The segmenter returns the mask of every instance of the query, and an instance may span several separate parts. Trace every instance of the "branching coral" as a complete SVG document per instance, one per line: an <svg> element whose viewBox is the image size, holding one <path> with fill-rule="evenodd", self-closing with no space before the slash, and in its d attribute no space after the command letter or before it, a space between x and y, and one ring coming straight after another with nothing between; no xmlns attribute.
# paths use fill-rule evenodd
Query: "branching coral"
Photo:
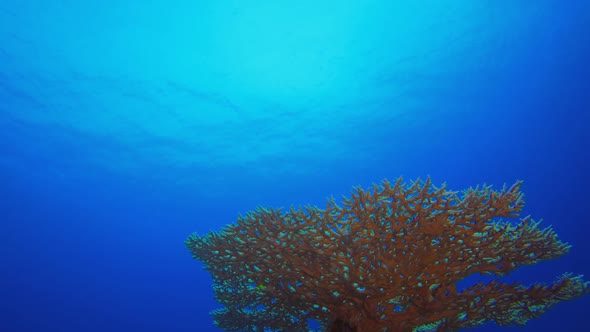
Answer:
<svg viewBox="0 0 590 332"><path fill-rule="evenodd" d="M324 209L309 207L288 210L259 208L238 219L237 223L203 237L193 234L185 242L195 258L202 261L213 278L215 297L225 307L212 313L217 326L227 331L307 331L311 320L320 322L323 329L333 331L443 331L472 327L491 321L501 326L520 325L542 314L556 303L583 295L590 291L590 285L579 276L564 274L553 283L528 286L498 282L480 283L459 292L455 283L473 274L504 275L522 265L528 265L562 256L571 248L560 240L551 228L539 229L539 223L528 217L515 221L524 205L521 182L497 192L487 185L458 193L435 187L429 179L408 184L399 179L395 183L385 182L368 190L357 189L339 205L331 198Z"/></svg>

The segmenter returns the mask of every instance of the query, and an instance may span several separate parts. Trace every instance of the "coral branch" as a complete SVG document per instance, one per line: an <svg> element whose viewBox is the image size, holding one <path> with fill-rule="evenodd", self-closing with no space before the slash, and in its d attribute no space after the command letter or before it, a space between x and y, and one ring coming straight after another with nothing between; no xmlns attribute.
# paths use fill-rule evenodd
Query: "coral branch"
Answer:
<svg viewBox="0 0 590 332"><path fill-rule="evenodd" d="M212 313L217 326L227 331L309 331L309 320L315 320L331 331L402 331L451 330L476 326L488 321L502 325L521 325L542 314L556 303L583 295L590 291L590 285L579 276L565 274L551 285L537 284L528 287L518 284L504 284L497 280L458 291L456 287L457 282L474 273L502 276L522 265L528 265L559 257L568 252L570 246L560 241L552 228L539 229L539 223L526 216L516 222L501 218L517 218L524 205L520 182L496 192L489 186L477 187L458 193L435 187L429 179L405 185L400 177L394 184L387 181L368 190L358 188L339 205L331 198L325 208L309 207L288 210L259 208L238 219L237 223L226 227L219 233L211 233L205 236L191 235L186 242L194 257L202 261L213 278L215 297L225 307Z"/></svg>

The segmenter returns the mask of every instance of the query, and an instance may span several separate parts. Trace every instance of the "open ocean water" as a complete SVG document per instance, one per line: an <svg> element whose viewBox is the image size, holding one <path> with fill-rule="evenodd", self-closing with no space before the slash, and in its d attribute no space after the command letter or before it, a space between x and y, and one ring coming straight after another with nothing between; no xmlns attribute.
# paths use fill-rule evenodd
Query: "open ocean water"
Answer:
<svg viewBox="0 0 590 332"><path fill-rule="evenodd" d="M459 190L485 183L498 188L522 179L527 202L523 214L542 220L573 246L568 256L520 268L506 279L525 282L550 281L565 272L590 275L590 1L360 1L66 0L0 0L0 331L217 331L208 312L220 307L213 297L211 277L191 255L183 243L190 233L216 231L257 206L282 207L325 204L326 197L348 195L353 188L403 176L407 181L430 176L436 186L446 182L449 189ZM505 328L487 324L473 331L588 331L589 295L559 304L525 326Z"/></svg>

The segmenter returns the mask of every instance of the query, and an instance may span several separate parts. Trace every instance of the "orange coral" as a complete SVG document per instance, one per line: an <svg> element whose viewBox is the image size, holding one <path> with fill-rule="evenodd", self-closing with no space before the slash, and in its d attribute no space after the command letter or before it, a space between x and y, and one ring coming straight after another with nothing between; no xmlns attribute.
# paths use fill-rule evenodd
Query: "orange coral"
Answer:
<svg viewBox="0 0 590 332"><path fill-rule="evenodd" d="M500 218L517 218L524 204L521 182L497 192L488 186L466 190L461 194L432 186L430 179L406 185L399 178L394 184L387 181L368 190L357 188L350 199L345 198L340 206L331 198L324 209L310 206L287 211L259 208L238 219L237 223L203 237L193 234L186 242L194 257L204 262L213 279L216 298L225 307L212 313L217 327L229 331L308 331L310 320L321 322L323 329L334 331L443 331L476 326L488 321L503 325L521 325L542 314L557 302L577 297L590 291L590 285L577 276L565 274L551 285L538 284L526 286L495 281L486 284L480 283L462 291L457 290L455 283L474 273L504 275L517 267L563 256L571 247L559 240L551 228L539 229L539 223L527 217L515 223Z"/></svg>

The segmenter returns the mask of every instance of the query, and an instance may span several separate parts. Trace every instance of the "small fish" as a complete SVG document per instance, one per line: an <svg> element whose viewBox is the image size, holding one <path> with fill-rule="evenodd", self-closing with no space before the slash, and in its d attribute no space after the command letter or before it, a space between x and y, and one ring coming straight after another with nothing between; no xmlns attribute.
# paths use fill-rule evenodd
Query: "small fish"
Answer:
<svg viewBox="0 0 590 332"><path fill-rule="evenodd" d="M260 284L256 286L255 289L256 290L260 290L262 291L266 289L267 287L264 285Z"/></svg>

